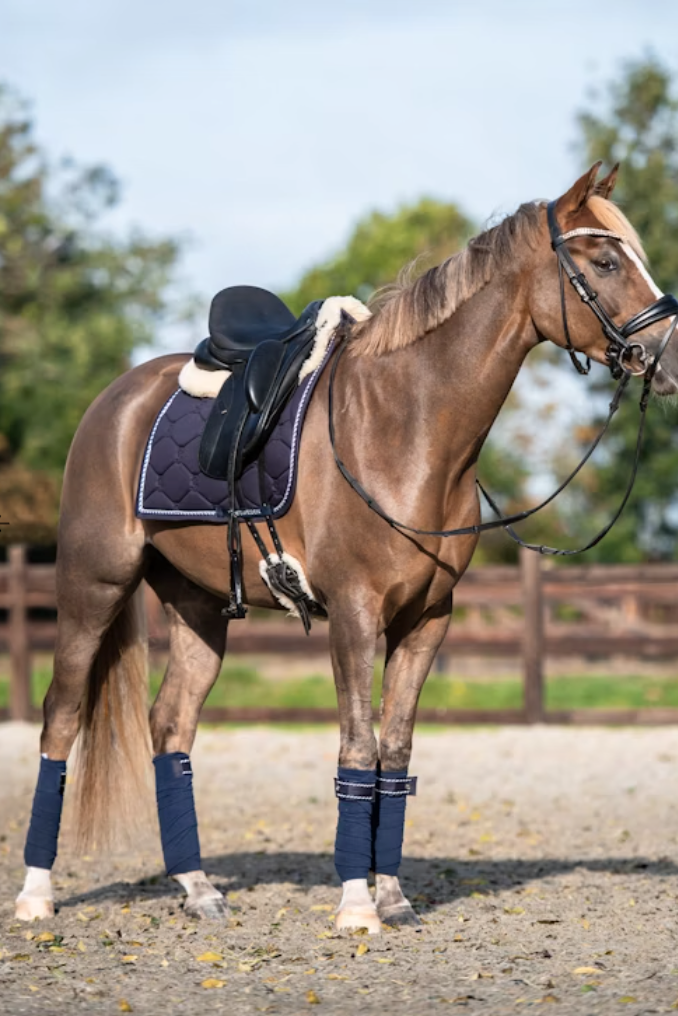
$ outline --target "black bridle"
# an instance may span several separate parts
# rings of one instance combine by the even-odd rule
[[[566,245],[567,240],[578,236],[605,237],[617,240],[623,245],[625,241],[621,235],[608,230],[595,227],[581,227],[562,234],[555,213],[556,201],[551,201],[547,207],[547,218],[552,247],[558,259],[561,308],[566,346],[573,364],[580,374],[588,374],[590,370],[590,358],[584,366],[579,359],[572,343],[568,325],[564,280],[566,275],[580,299],[589,306],[600,322],[603,332],[610,342],[606,354],[609,368],[614,378],[619,379],[625,373],[647,374],[650,369],[653,375],[675,327],[675,323],[669,328],[652,361],[647,364],[647,352],[642,343],[628,341],[628,337],[659,321],[678,314],[678,302],[673,295],[666,294],[632,317],[621,327],[616,326],[603,307],[583,272],[579,270]],[[634,352],[638,352],[641,363],[646,364],[641,371],[634,372],[630,365]]]
[[[589,374],[591,360],[582,365],[571,339],[567,318],[564,279],[567,275],[579,298],[591,308],[609,342],[606,357],[612,376],[619,381],[610,404],[607,419],[579,464],[550,496],[532,508],[506,517],[480,482],[476,481],[480,491],[497,518],[491,521],[449,530],[428,530],[410,526],[393,518],[363,487],[342,461],[337,452],[334,422],[334,387],[338,365],[347,347],[346,341],[337,352],[332,363],[328,393],[329,438],[337,467],[350,486],[370,508],[393,528],[402,532],[421,536],[442,537],[477,535],[484,531],[504,528],[513,540],[525,548],[546,555],[568,556],[584,552],[599,543],[619,518],[631,494],[638,469],[651,383],[660,360],[678,324],[678,300],[667,293],[632,317],[622,327],[617,327],[605,310],[585,276],[579,269],[566,246],[566,241],[577,236],[608,237],[625,244],[624,237],[611,231],[594,227],[582,227],[563,234],[558,226],[554,201],[547,205],[547,218],[552,247],[558,258],[561,307],[566,346],[574,366],[580,374]],[[631,376],[643,374],[644,382],[640,402],[640,418],[633,465],[625,494],[612,519],[596,536],[583,547],[567,550],[524,542],[511,527],[537,513],[553,501],[572,481],[590,458],[607,431]],[[672,320],[655,354],[651,356],[641,342],[630,342],[628,337],[669,316]],[[635,353],[642,364],[642,370],[633,370],[632,362]]]

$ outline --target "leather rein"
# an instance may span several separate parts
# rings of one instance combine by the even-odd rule
[[[582,365],[572,342],[568,325],[565,292],[565,275],[569,280],[578,296],[595,314],[608,341],[606,357],[612,376],[618,381],[605,422],[578,465],[550,496],[534,507],[506,517],[480,482],[476,480],[479,490],[497,518],[483,523],[447,530],[426,530],[400,522],[386,512],[375,498],[368,493],[340,458],[337,451],[334,421],[334,387],[338,365],[347,347],[346,341],[338,351],[332,363],[328,391],[329,438],[337,468],[349,485],[371,509],[393,528],[407,534],[437,537],[477,535],[485,531],[504,528],[512,539],[526,549],[545,555],[568,556],[582,553],[598,544],[618,520],[631,494],[638,470],[651,383],[660,360],[678,324],[678,301],[673,295],[665,294],[618,327],[611,320],[585,276],[579,269],[566,246],[566,241],[577,236],[609,237],[624,244],[624,237],[605,229],[582,227],[563,234],[558,224],[555,211],[556,201],[547,205],[547,218],[552,248],[557,255],[562,319],[567,350],[576,369],[581,374],[589,374],[590,358]],[[536,514],[552,502],[572,481],[590,458],[608,429],[630,379],[633,375],[643,375],[644,381],[639,405],[640,417],[634,459],[627,487],[620,504],[612,518],[590,542],[577,549],[561,549],[524,542],[511,527]],[[643,343],[629,341],[629,337],[655,323],[668,317],[673,318],[656,352],[651,359]],[[642,370],[632,370],[632,362],[635,353],[642,364]]]

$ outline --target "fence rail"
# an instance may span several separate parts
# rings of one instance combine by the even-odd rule
[[[470,569],[455,592],[455,619],[439,653],[438,669],[444,669],[449,654],[519,658],[522,662],[524,705],[520,710],[419,710],[419,721],[439,723],[678,723],[678,709],[545,711],[544,700],[544,660],[569,657],[593,659],[617,656],[647,660],[678,658],[678,565],[586,565],[561,568],[523,551],[519,566],[489,566]],[[53,651],[57,622],[34,617],[35,612],[56,609],[55,566],[27,564],[25,546],[9,546],[7,563],[0,566],[0,608],[7,620],[0,620],[0,651],[10,654],[10,706],[0,712],[0,718],[31,719],[38,714],[31,701],[31,656],[36,650]],[[298,623],[287,620],[256,621],[248,619],[231,624],[228,650],[239,654],[317,656],[329,653],[328,625],[316,622],[309,638]],[[323,722],[337,718],[334,709],[204,709],[204,722],[249,721]],[[168,634],[162,608],[148,586],[145,592],[151,648],[158,653],[168,651]]]

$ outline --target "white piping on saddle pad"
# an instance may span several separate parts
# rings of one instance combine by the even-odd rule
[[[340,322],[342,309],[357,321],[363,321],[371,316],[371,311],[353,296],[334,296],[325,300],[320,309],[316,323],[317,330],[312,350],[300,369],[299,382],[315,371],[322,361],[336,329]],[[226,379],[231,375],[227,370],[212,371],[200,368],[192,358],[182,369],[178,379],[179,387],[186,393],[195,397],[208,398],[215,398]]]
[[[274,565],[280,563],[280,556],[276,553],[271,553],[266,560],[259,561],[259,571],[263,580],[277,600],[294,616],[300,617],[299,611],[291,599],[272,589],[267,570],[269,564]],[[316,602],[306,578],[301,564],[295,557],[283,551],[283,560],[298,576],[301,588],[308,598]]]

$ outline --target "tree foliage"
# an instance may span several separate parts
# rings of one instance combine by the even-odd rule
[[[40,472],[42,486],[50,477],[55,496],[45,498],[41,536],[55,516],[58,481],[74,431],[85,409],[110,381],[130,366],[130,355],[137,346],[151,343],[157,321],[167,308],[166,291],[179,250],[172,239],[151,240],[139,234],[124,240],[112,240],[100,229],[100,217],[119,200],[117,181],[106,167],[80,168],[69,162],[53,167],[35,142],[33,126],[24,104],[6,88],[0,88],[0,508],[5,518],[14,514],[7,500],[12,491],[12,503],[30,502],[28,470]],[[13,540],[21,537],[19,519],[10,517]],[[33,537],[40,522],[34,518],[23,538]]]
[[[474,225],[455,205],[424,197],[417,204],[403,206],[391,215],[376,210],[358,222],[344,248],[329,260],[307,271],[294,290],[283,297],[297,313],[313,300],[335,295],[354,295],[365,302],[379,288],[396,280],[401,270],[416,259],[414,271],[420,273],[461,249],[474,231]]]
[[[582,112],[578,118],[582,164],[586,166],[601,158],[608,167],[620,161],[621,166],[614,198],[638,230],[648,255],[650,271],[660,287],[668,291],[678,292],[678,246],[674,237],[678,220],[678,103],[670,70],[653,57],[627,64],[618,78],[610,83],[593,111]],[[640,473],[632,499],[618,523],[591,556],[610,561],[633,561],[645,558],[664,559],[675,557],[678,529],[676,490],[678,483],[678,421],[674,407],[654,399],[649,406]],[[635,448],[638,419],[639,384],[634,384],[616,418],[604,458],[592,476],[575,519],[586,523],[586,529],[610,517],[625,488]],[[606,414],[607,400],[600,398],[596,422]],[[610,391],[610,381],[598,382],[601,393]]]

